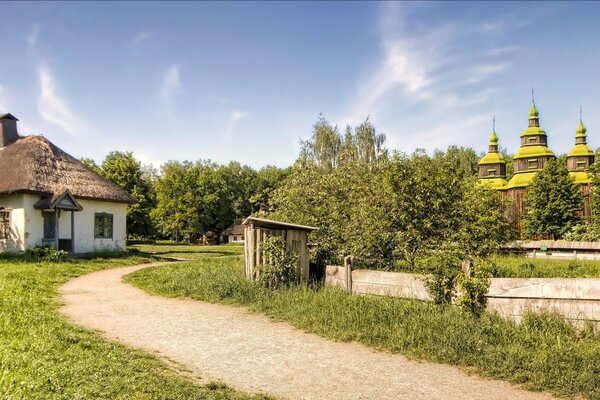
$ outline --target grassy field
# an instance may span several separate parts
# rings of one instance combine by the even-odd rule
[[[265,398],[261,396],[249,396],[234,391],[218,383],[201,386],[186,377],[182,368],[170,367],[153,356],[103,339],[99,334],[79,328],[69,323],[58,313],[57,290],[58,286],[71,278],[101,269],[147,262],[150,258],[141,254],[133,254],[110,259],[97,259],[70,261],[60,263],[21,261],[16,258],[0,257],[0,399],[201,399],[214,400],[237,399],[241,400]]]
[[[573,278],[580,277],[585,278],[600,277],[600,261],[596,260],[563,260],[536,258],[527,258],[515,256],[499,256],[491,258],[497,267],[496,277],[532,277],[541,278],[556,277]]]
[[[581,396],[591,399],[600,399],[600,335],[590,326],[578,331],[553,315],[529,315],[519,325],[486,313],[479,321],[453,307],[442,309],[430,303],[385,297],[352,296],[335,289],[302,287],[274,292],[261,289],[244,278],[242,261],[241,250],[222,246],[213,248],[158,246],[153,251],[181,256],[185,254],[194,258],[193,262],[167,267],[142,270],[128,276],[126,280],[152,293],[173,297],[186,297],[213,302],[241,305],[266,314],[275,319],[287,321],[301,329],[338,341],[358,341],[377,349],[405,354],[414,358],[462,366],[481,375],[511,381],[532,390],[546,390],[565,396]]]

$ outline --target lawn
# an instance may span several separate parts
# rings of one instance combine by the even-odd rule
[[[127,281],[152,293],[172,297],[187,297],[206,301],[245,306],[279,320],[288,321],[296,327],[337,341],[357,341],[380,350],[401,353],[413,358],[457,365],[484,376],[511,381],[532,390],[547,390],[560,395],[600,399],[600,336],[591,325],[577,331],[554,315],[527,315],[520,325],[491,314],[484,314],[479,320],[453,307],[441,308],[431,303],[388,297],[351,296],[342,291],[331,288],[312,288],[304,286],[280,291],[267,291],[246,280],[243,274],[243,259],[241,249],[222,246],[210,248],[194,247],[157,247],[154,251],[190,255],[195,261],[165,268],[161,267],[139,271],[126,277]],[[230,255],[230,251],[237,251],[240,256]]]
[[[103,269],[147,262],[150,258],[142,254],[126,254],[116,258],[80,260],[61,262],[34,262],[5,257],[0,258],[0,398],[5,399],[205,399],[209,400],[240,399],[259,399],[264,397],[247,395],[234,391],[219,383],[199,385],[186,376],[183,367],[170,366],[153,356],[104,339],[97,333],[76,327],[58,313],[57,289],[63,283],[76,276]]]
[[[527,258],[507,255],[494,257],[491,260],[496,264],[497,270],[495,275],[498,277],[549,278],[556,277],[571,278],[596,278],[600,277],[600,260],[569,260],[534,258]]]

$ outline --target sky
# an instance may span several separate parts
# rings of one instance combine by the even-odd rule
[[[169,160],[211,160],[222,164],[234,160],[257,168],[267,165],[290,166],[298,155],[300,140],[307,139],[320,114],[343,130],[347,124],[356,126],[369,117],[378,131],[386,134],[388,148],[408,153],[420,148],[431,151],[452,145],[467,146],[484,153],[495,116],[500,145],[512,153],[518,149],[520,133],[526,128],[533,86],[542,128],[549,134],[549,145],[556,154],[567,153],[573,144],[581,106],[591,148],[600,146],[600,3],[577,2],[453,2],[447,3],[425,2],[233,2],[29,3],[3,3],[4,17],[0,32],[3,55],[0,65],[0,110],[17,116],[21,135],[41,134],[74,156],[92,158],[100,162],[110,150],[132,151],[135,157],[156,167]]]

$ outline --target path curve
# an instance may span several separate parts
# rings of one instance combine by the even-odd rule
[[[64,304],[61,310],[70,320],[85,327],[101,331],[109,338],[161,355],[186,366],[204,380],[219,380],[237,389],[251,393],[262,392],[289,399],[308,400],[342,399],[346,400],[429,399],[549,399],[549,395],[524,391],[506,382],[485,379],[468,375],[456,367],[409,360],[402,355],[376,352],[360,344],[333,342],[312,334],[307,334],[284,323],[276,323],[264,316],[252,313],[243,308],[212,304],[188,299],[174,299],[151,295],[122,282],[122,277],[140,269],[165,264],[155,263],[100,271],[73,279],[60,288]]]

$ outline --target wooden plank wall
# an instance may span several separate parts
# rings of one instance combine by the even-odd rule
[[[261,264],[266,261],[264,252],[261,247],[266,238],[270,236],[279,236],[284,238],[286,242],[286,250],[289,252],[295,251],[299,252],[300,257],[296,272],[299,280],[303,281],[307,281],[309,277],[309,268],[310,258],[307,243],[307,234],[305,231],[293,230],[276,230],[257,228],[253,225],[248,225],[245,229],[245,270],[246,276],[250,279],[256,279],[256,266]]]
[[[555,312],[567,319],[574,322],[585,320],[600,322],[600,278],[493,278],[487,295],[488,303],[488,310],[495,311],[503,316],[519,320],[529,310],[536,312],[543,311]],[[352,292],[356,294],[383,295],[424,300],[431,300],[423,281],[426,275],[366,270],[354,270],[352,274]],[[347,288],[345,267],[340,266],[326,266],[325,286]]]

